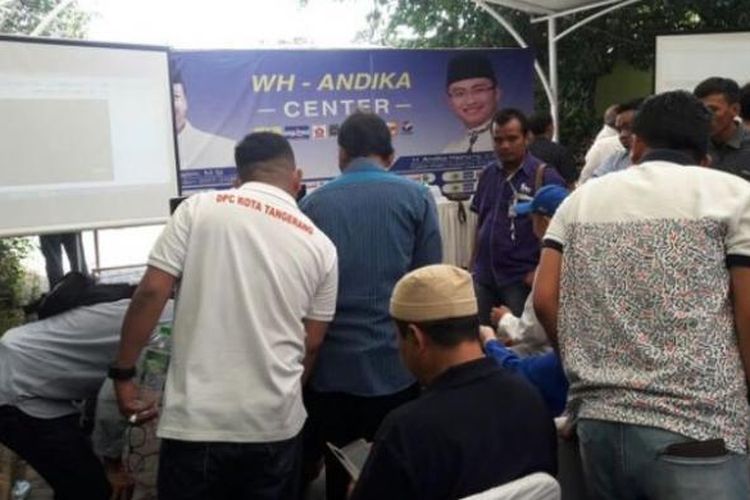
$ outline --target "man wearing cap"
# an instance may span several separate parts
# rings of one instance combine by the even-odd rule
[[[484,357],[478,335],[477,303],[470,274],[456,267],[442,264],[424,267],[406,275],[397,284],[391,297],[390,311],[399,331],[399,347],[404,363],[426,388],[421,397],[391,412],[378,430],[372,450],[352,495],[353,499],[459,498],[480,492],[536,472],[556,473],[556,436],[551,417],[540,396],[525,380],[501,369],[494,361]]]
[[[443,153],[468,153],[492,151],[493,143],[490,131],[491,123],[501,97],[501,93],[494,70],[490,61],[484,54],[469,52],[454,56],[448,63],[446,86],[450,107],[466,128],[463,136],[450,143],[444,148]]]

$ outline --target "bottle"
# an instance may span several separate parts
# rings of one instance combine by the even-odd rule
[[[139,388],[140,394],[140,398],[144,403],[149,404],[155,402],[158,404],[165,384],[171,353],[171,328],[168,324],[163,324],[158,327],[157,333],[153,336],[146,349],[144,354],[141,368]]]

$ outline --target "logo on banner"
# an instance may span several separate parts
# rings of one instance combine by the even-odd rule
[[[387,125],[391,134],[391,136],[395,136],[398,135],[399,131],[399,126],[398,122],[387,122]]]
[[[335,137],[338,135],[339,131],[339,124],[332,124],[328,126],[328,133],[329,137]]]
[[[328,137],[328,127],[325,125],[312,125],[312,132],[311,134],[313,139],[324,139]]]
[[[401,126],[401,130],[402,134],[406,135],[410,135],[413,134],[414,128],[414,124],[410,121],[404,121]]]
[[[283,133],[284,137],[290,140],[301,139],[310,139],[310,127],[306,125],[302,126],[286,126]]]

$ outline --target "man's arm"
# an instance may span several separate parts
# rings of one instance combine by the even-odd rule
[[[173,275],[149,265],[132,299],[123,321],[121,339],[115,365],[122,368],[130,368],[135,366],[141,351],[146,344],[159,319],[163,309],[172,292],[176,279]],[[156,416],[156,401],[144,406],[144,402],[139,400],[138,389],[134,380],[115,381],[115,388],[119,407],[123,415],[141,422]]]
[[[319,349],[322,343],[328,328],[329,322],[307,319],[302,321],[306,332],[305,347],[305,356],[303,361],[304,371],[302,377],[302,385],[306,383],[310,376],[316,360]]]
[[[559,250],[551,248],[543,248],[533,288],[533,300],[534,308],[537,318],[544,329],[551,344],[556,351],[558,350],[557,328],[559,304],[559,292],[562,256]]]
[[[735,326],[737,334],[739,350],[744,368],[746,378],[750,384],[750,267],[744,266],[734,266],[730,268],[730,274],[732,290],[732,298],[734,309]]]

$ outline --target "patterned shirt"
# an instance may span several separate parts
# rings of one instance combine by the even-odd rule
[[[569,405],[579,417],[661,428],[699,440],[723,438],[729,450],[744,453],[750,424],[744,369],[741,362],[730,296],[729,265],[750,265],[750,185],[717,170],[675,164],[679,152],[657,151],[644,163],[591,181],[574,192],[559,208],[545,236],[545,245],[563,251],[558,319],[560,351],[570,384]]]

